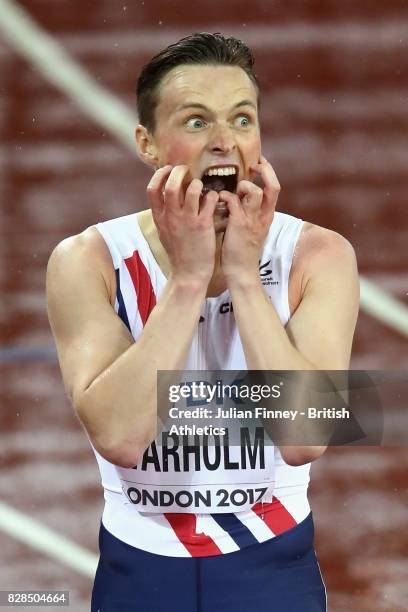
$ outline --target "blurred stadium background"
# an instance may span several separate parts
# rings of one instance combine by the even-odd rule
[[[408,370],[408,216],[407,212],[408,124],[408,2],[401,0],[251,1],[233,0],[182,2],[178,0],[93,1],[89,0],[0,0],[0,281],[1,285],[0,336],[0,566],[0,589],[69,589],[73,611],[88,611],[102,502],[98,471],[91,448],[65,396],[46,315],[44,288],[46,263],[54,246],[62,239],[100,221],[146,208],[145,189],[149,174],[131,151],[136,78],[142,65],[162,47],[194,31],[218,31],[240,37],[253,48],[263,93],[261,114],[264,154],[272,161],[282,185],[279,209],[343,233],[355,247],[363,280],[363,308],[357,330],[352,363],[354,369]],[[313,467],[310,497],[317,528],[316,542],[332,612],[404,612],[408,601],[407,471],[408,463],[406,448],[332,448]]]

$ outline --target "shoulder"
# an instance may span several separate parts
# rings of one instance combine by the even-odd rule
[[[111,303],[114,298],[116,291],[116,281],[114,269],[111,256],[107,245],[96,226],[90,226],[80,233],[75,235],[70,236],[64,239],[55,246],[49,258],[47,268],[47,283],[51,280],[54,282],[62,281],[69,272],[80,275],[82,270],[101,277],[105,284]]]
[[[307,254],[316,258],[333,253],[334,254],[343,254],[355,257],[354,249],[350,242],[343,236],[337,232],[305,221],[298,243],[298,251],[305,255]]]
[[[320,272],[331,269],[336,270],[350,270],[350,273],[356,273],[357,268],[355,251],[352,245],[345,237],[338,233],[329,229],[307,222],[305,222],[303,227],[295,250],[293,264],[296,269],[308,278],[315,275]]]
[[[90,226],[80,233],[65,238],[54,247],[49,259],[49,264],[60,261],[66,263],[70,261],[76,261],[80,260],[84,261],[90,257],[92,261],[96,261],[98,265],[102,262],[107,263],[110,258],[109,250],[102,236],[95,226]]]

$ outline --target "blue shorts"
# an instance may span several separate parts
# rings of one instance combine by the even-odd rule
[[[101,553],[93,587],[91,612],[260,612],[326,612],[326,593],[313,546],[314,529],[312,515],[307,518],[292,529],[265,542],[223,555],[199,558],[171,557],[148,553],[124,543],[109,533],[101,523],[99,542]]]

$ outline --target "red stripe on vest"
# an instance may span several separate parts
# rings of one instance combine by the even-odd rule
[[[252,509],[265,523],[273,532],[276,536],[297,525],[297,522],[280,501],[274,495],[271,503],[264,503],[260,502],[254,505]]]
[[[132,256],[124,260],[132,280],[136,293],[139,313],[144,326],[152,310],[156,304],[156,298],[148,272],[139,255],[138,251],[134,251]]]
[[[180,541],[185,547],[192,557],[203,557],[223,554],[222,552],[211,538],[204,534],[196,534],[196,514],[170,513],[165,513],[164,515],[170,524]]]

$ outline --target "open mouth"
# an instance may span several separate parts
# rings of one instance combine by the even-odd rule
[[[238,180],[238,166],[214,166],[205,170],[201,178],[203,185],[203,195],[212,190],[219,192],[223,190],[226,190],[232,193],[236,192]]]

